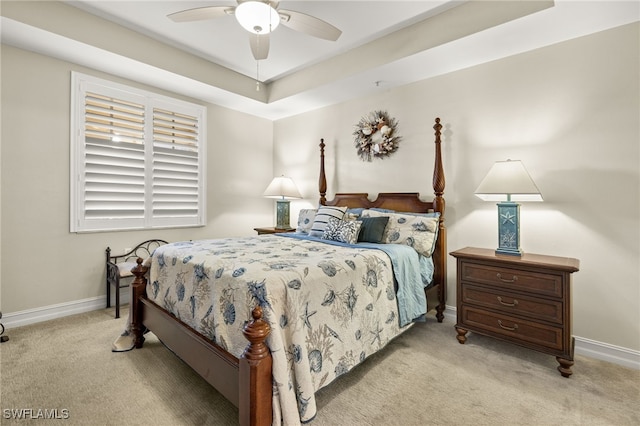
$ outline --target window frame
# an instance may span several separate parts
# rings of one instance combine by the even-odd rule
[[[70,232],[75,233],[193,227],[206,226],[206,182],[207,108],[203,106],[73,71],[71,77],[70,154]],[[87,114],[85,107],[86,93],[91,93],[141,105],[144,109],[142,142],[144,179],[143,215],[134,217],[118,217],[116,212],[114,217],[90,217],[86,195],[87,191],[87,163],[91,169],[93,163],[85,161],[88,145],[95,145],[86,139]],[[154,176],[158,177],[160,171],[154,165],[154,152],[159,153],[161,148],[154,148],[154,132],[159,127],[153,123],[158,110],[166,110],[175,115],[185,115],[194,121],[195,134],[190,149],[171,151],[163,151],[174,153],[187,152],[188,155],[175,154],[176,157],[190,157],[190,170],[195,177],[191,179],[191,201],[177,202],[181,204],[190,204],[192,213],[161,215],[154,211],[154,198],[157,205],[162,195],[154,191]],[[108,150],[118,145],[113,140],[105,142]],[[124,207],[115,203],[113,211],[122,213]],[[137,198],[136,202],[141,203],[143,198]],[[114,181],[107,184],[114,185]]]

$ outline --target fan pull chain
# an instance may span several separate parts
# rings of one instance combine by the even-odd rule
[[[260,91],[259,73],[259,60],[256,60],[256,91]]]
[[[259,72],[259,61],[260,60],[256,59],[256,92],[260,91]],[[259,30],[257,31],[256,42],[256,48],[257,52],[260,52],[260,37]]]

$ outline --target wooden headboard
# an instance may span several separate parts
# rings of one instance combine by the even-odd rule
[[[379,193],[373,200],[369,199],[369,193],[336,193],[332,200],[326,200],[327,186],[324,161],[324,139],[320,143],[320,171],[319,182],[320,204],[332,206],[346,206],[352,208],[383,208],[403,212],[412,212],[419,213],[440,212],[438,237],[433,254],[433,259],[435,268],[434,275],[434,284],[431,288],[434,296],[437,292],[437,302],[433,301],[433,297],[428,293],[429,308],[434,307],[437,311],[436,316],[439,322],[443,321],[446,298],[447,249],[446,244],[445,209],[444,191],[445,185],[445,179],[441,153],[441,129],[440,118],[436,118],[434,127],[435,133],[435,162],[433,171],[432,186],[435,194],[431,201],[422,201],[418,192]]]

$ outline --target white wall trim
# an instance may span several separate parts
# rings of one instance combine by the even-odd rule
[[[6,333],[9,333],[11,328],[19,327],[76,314],[88,312],[96,310],[105,309],[106,305],[106,295],[75,301],[63,303],[11,313],[3,314],[1,321],[7,330]],[[121,306],[129,303],[129,290],[121,293],[120,300]],[[112,294],[111,310],[113,310],[115,318],[114,295]]]
[[[3,315],[2,320],[8,332],[12,328],[18,327],[67,316],[105,308],[105,295],[97,297],[38,308]],[[609,362],[630,368],[640,370],[640,352],[630,349],[575,336],[576,343],[575,352],[581,355]],[[455,321],[456,317],[456,308],[452,306],[446,306],[444,314],[448,319]],[[121,294],[121,304],[128,304],[129,292],[125,292],[125,294]]]
[[[588,339],[582,337],[574,336],[575,340],[575,353],[581,355],[609,362],[633,369],[640,370],[640,351],[630,349]],[[456,307],[447,305],[444,314],[446,318],[456,321],[457,315]]]
[[[592,340],[577,336],[575,336],[575,353],[585,356],[606,361],[638,370],[640,370],[640,351],[630,349]]]

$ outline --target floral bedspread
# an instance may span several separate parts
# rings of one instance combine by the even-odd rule
[[[251,311],[258,304],[263,308],[264,318],[272,327],[267,343],[273,355],[274,404],[274,424],[297,424],[311,420],[316,414],[315,391],[328,384],[380,349],[409,326],[400,327],[392,266],[389,256],[381,250],[349,247],[274,235],[174,243],[159,247],[153,254],[147,291],[148,297],[203,335],[209,338],[238,358],[247,345],[241,329],[251,317]]]

